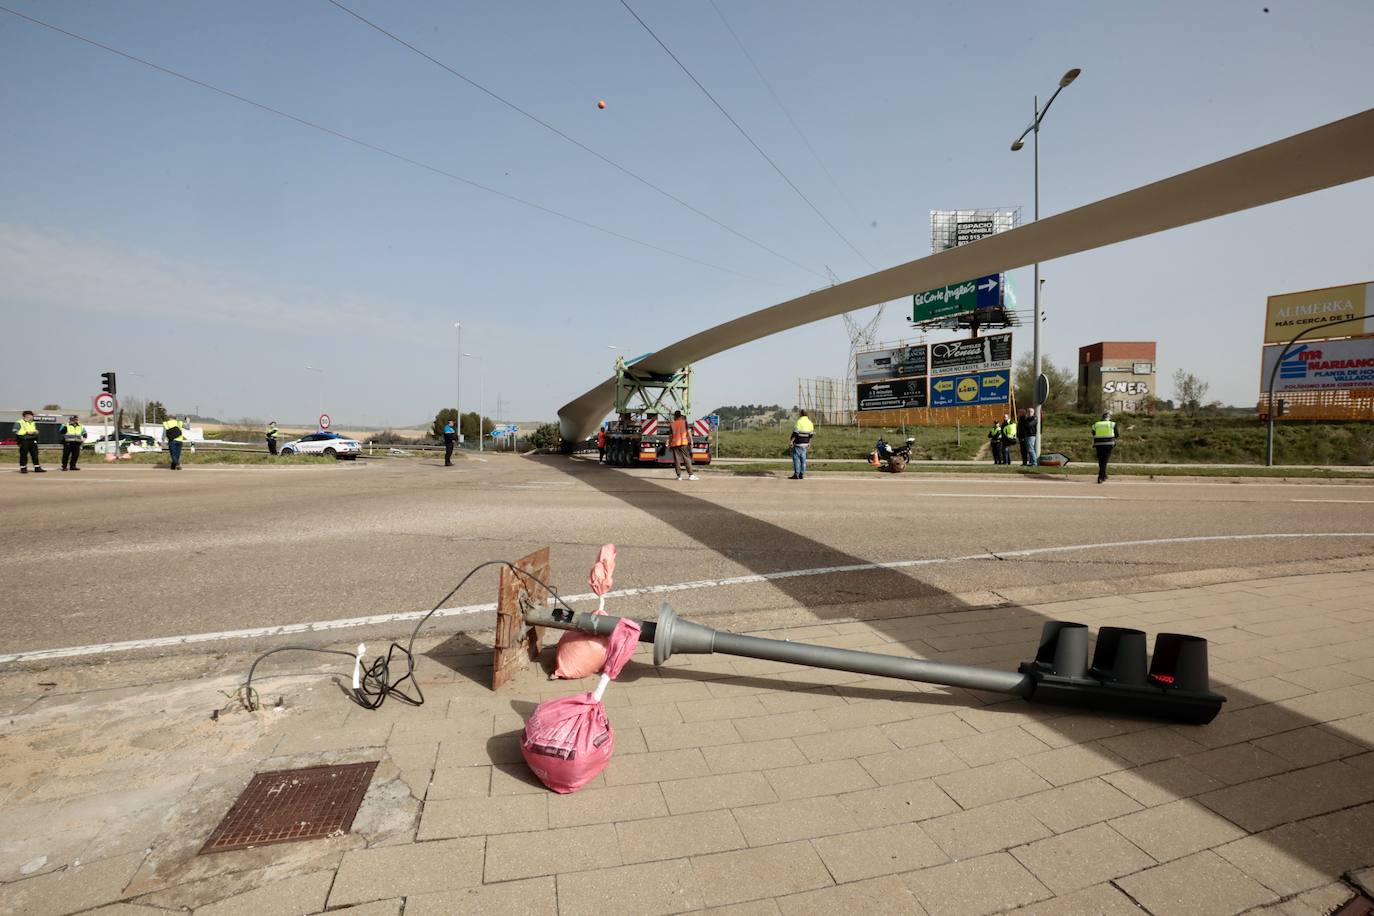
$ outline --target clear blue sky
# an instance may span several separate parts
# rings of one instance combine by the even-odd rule
[[[315,414],[319,382],[338,423],[413,423],[454,402],[456,320],[468,352],[484,354],[487,413],[501,394],[509,417],[542,418],[608,374],[615,350],[637,355],[719,322],[821,286],[827,266],[844,280],[870,270],[784,183],[616,0],[455,4],[351,0],[350,7],[682,199],[813,271],[776,258],[656,194],[321,0],[285,3],[129,2],[107,4],[2,0],[16,10],[414,159],[711,266],[624,241],[337,139],[0,13],[0,113],[5,135],[0,184],[0,296],[6,351],[0,407],[86,403],[107,367],[123,372],[128,393],[157,396],[177,410],[300,421]],[[1374,4],[1367,0],[1132,3],[716,2],[835,179],[833,184],[766,90],[708,0],[632,0],[632,6],[831,221],[879,268],[929,253],[929,209],[1031,204],[1031,157],[1007,147],[1030,120],[1032,99],[1075,65],[1084,75],[1058,99],[1041,135],[1042,214],[1052,214],[1374,106]],[[1047,354],[1071,365],[1078,346],[1102,339],[1158,339],[1161,381],[1178,366],[1199,373],[1225,402],[1251,403],[1257,388],[1264,298],[1269,294],[1374,279],[1374,182],[1369,181],[1044,265]],[[795,402],[797,376],[843,375],[848,343],[838,317],[721,355],[697,366],[696,403]],[[480,364],[469,360],[462,376],[464,408],[477,408]],[[880,338],[910,337],[900,305],[888,307]],[[1028,294],[1029,269],[1014,278]]]

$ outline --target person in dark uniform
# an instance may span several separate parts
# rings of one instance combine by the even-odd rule
[[[63,440],[63,449],[61,471],[77,471],[81,448],[85,439],[85,430],[77,415],[71,415],[62,430]]]
[[[270,456],[274,456],[278,455],[278,443],[279,431],[277,421],[274,420],[269,423],[265,433],[266,441]]]
[[[1100,420],[1094,423],[1091,428],[1094,439],[1094,445],[1098,461],[1099,472],[1097,480],[1099,484],[1103,483],[1108,479],[1107,470],[1108,464],[1118,437],[1117,424],[1111,417],[1111,411],[1103,411]]]
[[[457,438],[454,422],[450,420],[445,422],[443,429],[443,437],[445,449],[445,466],[452,466],[452,457]]]
[[[163,423],[170,459],[170,470],[181,470],[180,459],[184,436],[183,422],[174,416],[170,416]]]
[[[1004,463],[1003,430],[1003,424],[999,421],[995,421],[991,429],[988,434],[990,448],[993,458],[995,464],[999,465]]]
[[[1028,458],[1027,412],[1024,407],[1017,410],[1016,427],[1016,437],[1019,447],[1021,462],[1022,467],[1030,464]]]
[[[28,473],[27,463],[31,457],[35,473],[46,473],[41,466],[38,445],[38,431],[34,412],[30,410],[24,410],[21,416],[21,420],[14,424],[14,434],[18,444],[20,468],[21,473]]]

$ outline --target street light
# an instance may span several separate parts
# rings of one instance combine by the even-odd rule
[[[1034,220],[1039,221],[1038,148],[1038,136],[1041,123],[1057,95],[1078,77],[1082,70],[1074,68],[1065,73],[1055,91],[1042,109],[1038,102],[1038,95],[1034,97],[1034,120],[1010,147],[1013,152],[1020,150],[1027,135],[1033,133],[1034,179]],[[1041,319],[1039,261],[1034,263],[1033,367],[1035,392],[1032,398],[1039,415],[1043,405],[1039,397],[1041,387],[1039,380],[1042,374],[1041,341]],[[1042,415],[1039,420],[1042,425],[1044,421]]]
[[[320,374],[317,384],[317,403],[320,417],[324,414],[322,403],[322,378],[324,371],[323,369],[307,365],[304,368],[309,371],[315,372]]]
[[[478,360],[480,365],[479,376],[480,381],[479,390],[478,431],[479,452],[484,451],[484,441],[485,435],[483,427],[484,423],[483,411],[484,407],[484,386],[485,364],[484,357],[462,352],[463,357]]]
[[[456,415],[455,427],[460,441],[462,436],[461,421],[461,357],[462,353],[461,342],[461,322],[455,322],[454,327],[456,331],[457,343],[457,355],[455,359],[456,369],[456,399],[455,403]]]

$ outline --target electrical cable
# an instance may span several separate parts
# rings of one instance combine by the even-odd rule
[[[327,0],[330,4],[381,34],[427,60],[503,105],[663,196],[760,249],[814,276],[824,276],[818,272],[732,227],[571,136],[558,128],[476,81],[345,5],[339,0]]]
[[[819,166],[825,174],[855,219],[862,220],[853,204],[792,115],[759,66],[725,16],[716,0],[708,0],[727,31],[734,40],[760,80]]]
[[[700,259],[630,236],[486,185],[383,147],[203,81],[5,6],[0,6],[0,11],[99,49],[269,113],[429,172],[461,183],[501,198],[619,239],[689,262],[756,282],[779,286],[783,285]]]
[[[246,710],[252,712],[258,707],[252,683],[256,668],[267,657],[283,651],[300,651],[343,656],[355,660],[355,674],[350,696],[363,708],[376,710],[391,695],[400,701],[413,706],[424,705],[424,696],[414,676],[415,667],[413,652],[414,641],[423,625],[459,591],[478,571],[491,566],[502,566],[527,579],[547,592],[553,600],[571,615],[576,613],[558,593],[557,589],[525,570],[506,560],[489,560],[473,568],[431,609],[417,621],[405,646],[393,641],[385,656],[380,656],[365,668],[361,667],[363,655],[361,644],[357,654],[341,650],[301,645],[284,645],[266,651],[256,657],[250,666],[245,683],[235,690],[235,695]],[[393,659],[398,652],[404,657],[406,665],[404,673],[392,680],[391,670]],[[414,696],[399,688],[408,680],[414,689]]]
[[[876,266],[834,225],[781,169],[777,164],[679,59],[625,0],[620,0],[621,4],[735,128],[821,220],[871,269],[876,270]]]

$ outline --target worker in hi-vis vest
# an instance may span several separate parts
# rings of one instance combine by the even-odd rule
[[[184,436],[183,422],[174,416],[169,417],[162,423],[169,451],[170,469],[175,470],[181,469],[180,459]]]
[[[1099,470],[1097,482],[1102,483],[1108,479],[1107,468],[1113,449],[1118,437],[1116,421],[1112,420],[1110,411],[1103,411],[1100,419],[1091,426]]]
[[[814,425],[807,415],[805,410],[800,410],[790,438],[794,472],[790,479],[804,479],[806,468],[809,446],[814,434]]]
[[[61,471],[77,471],[81,448],[85,440],[85,430],[77,415],[70,415],[68,422],[62,427],[63,447]]]
[[[34,412],[30,410],[24,410],[20,420],[14,424],[13,432],[18,445],[20,469],[21,473],[28,473],[27,463],[31,457],[35,473],[44,473],[39,455],[38,442],[39,435]]]
[[[684,470],[689,481],[698,479],[692,471],[691,443],[689,430],[687,421],[680,410],[675,410],[670,427],[670,438],[669,445],[673,460],[676,478],[682,480]]]
[[[268,425],[265,432],[265,436],[268,449],[270,455],[274,456],[278,455],[278,443],[279,431],[277,421],[273,420]]]

